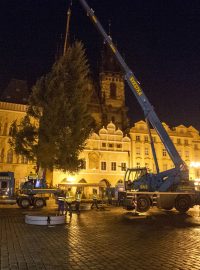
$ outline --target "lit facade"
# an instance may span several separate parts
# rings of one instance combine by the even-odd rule
[[[33,173],[35,165],[30,163],[24,156],[19,156],[14,153],[9,143],[9,138],[10,127],[13,121],[17,120],[18,124],[20,121],[25,115],[27,107],[26,105],[10,103],[6,102],[0,102],[0,171],[12,171],[15,173],[16,187],[18,188],[19,187],[21,182],[24,182],[24,178],[32,171]]]
[[[198,179],[200,178],[200,166],[197,166],[200,159],[200,138],[198,130],[191,126],[187,128],[183,124],[173,128],[169,128],[169,126],[164,123],[162,123],[164,127],[169,135],[177,150],[182,158],[189,167],[189,176],[191,180]],[[132,127],[130,131],[131,143],[131,166],[136,167],[138,166],[143,167],[147,167],[152,172],[156,173],[156,168],[154,163],[153,156],[151,150],[150,141],[146,124],[144,121],[139,121]],[[174,166],[167,152],[158,135],[155,130],[151,130],[157,156],[160,171],[164,171],[173,168]]]
[[[49,176],[51,182],[55,185],[62,183],[69,183],[73,184],[84,183],[89,186],[85,193],[91,194],[91,188],[97,186],[116,186],[123,178],[126,167],[131,167],[144,166],[148,167],[151,172],[155,172],[155,167],[149,141],[148,130],[144,121],[138,121],[130,130],[130,138],[126,135],[111,122],[107,126],[100,129],[97,133],[93,133],[88,140],[85,148],[81,155],[85,162],[81,171],[76,175],[69,175],[60,171],[55,170]],[[17,188],[20,184],[29,173],[34,171],[34,164],[30,164],[25,157],[17,156],[12,150],[9,144],[9,130],[12,123],[15,120],[19,121],[25,114],[27,106],[23,105],[3,102],[0,102],[0,171],[12,171],[15,173],[16,185]],[[199,133],[193,126],[187,127],[181,125],[174,128],[170,128],[163,123],[166,130],[170,136],[178,151],[183,159],[190,168],[190,180],[200,179],[200,169],[198,165],[200,162],[200,138]],[[152,134],[155,145],[159,166],[161,171],[174,167],[160,139],[153,129]]]

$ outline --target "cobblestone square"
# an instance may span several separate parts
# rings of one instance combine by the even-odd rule
[[[194,208],[186,215],[181,215],[175,211],[171,211],[151,210],[149,214],[141,218],[135,218],[132,213],[118,207],[108,207],[105,211],[96,210],[82,211],[80,215],[73,213],[72,217],[66,216],[66,225],[46,226],[29,225],[25,223],[25,215],[32,213],[53,213],[56,209],[53,204],[45,209],[39,211],[34,209],[26,210],[20,209],[15,206],[1,206],[0,211],[1,241],[1,270],[27,270],[36,269],[44,270],[65,269],[82,270],[86,269],[93,270],[131,269],[142,270],[150,269],[195,270],[200,270],[200,221],[199,208]]]

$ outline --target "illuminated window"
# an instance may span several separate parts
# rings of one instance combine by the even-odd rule
[[[148,136],[144,136],[144,142],[148,142]]]
[[[111,162],[111,169],[112,171],[116,171],[116,162]]]
[[[147,148],[145,148],[145,155],[149,155],[149,149]]]
[[[102,161],[101,164],[101,170],[104,170],[105,172],[106,168],[106,162]]]

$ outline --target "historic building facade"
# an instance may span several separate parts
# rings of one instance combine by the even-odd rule
[[[71,175],[55,170],[49,176],[50,181],[55,185],[63,184],[78,186],[82,184],[87,187],[86,191],[86,195],[91,194],[92,188],[95,187],[115,186],[123,180],[124,174],[127,167],[148,167],[151,172],[156,172],[150,145],[147,127],[145,121],[138,121],[130,130],[130,136],[123,134],[122,130],[118,128],[111,122],[106,126],[101,128],[97,133],[93,133],[88,140],[85,148],[80,156],[86,161],[81,171],[76,175]],[[12,171],[15,173],[16,185],[17,188],[20,184],[30,172],[34,172],[35,165],[30,163],[25,157],[16,155],[11,148],[9,144],[9,130],[12,123],[15,120],[19,121],[25,114],[27,106],[23,105],[4,102],[0,102],[0,171]],[[190,168],[190,180],[200,179],[200,136],[198,131],[192,126],[188,127],[181,125],[174,128],[170,128],[163,123],[175,146],[183,159]],[[153,129],[152,134],[155,145],[159,166],[161,171],[174,167],[159,137]]]
[[[12,149],[9,143],[10,133],[10,128],[13,121],[17,120],[18,124],[25,115],[26,109],[26,105],[10,103],[6,102],[0,102],[0,171],[13,171],[15,174],[16,183],[16,187],[19,187],[20,183],[24,181],[25,177],[26,176],[32,171],[34,171],[34,164],[30,164],[27,159],[23,156],[17,156]]]

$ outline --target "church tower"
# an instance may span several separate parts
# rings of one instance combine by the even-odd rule
[[[118,127],[124,131],[128,126],[127,109],[125,105],[125,85],[123,75],[121,68],[116,60],[113,55],[110,49],[105,44],[104,46],[102,54],[102,63],[100,75],[100,84],[102,101],[103,117],[104,126],[111,121]]]

